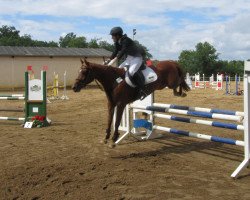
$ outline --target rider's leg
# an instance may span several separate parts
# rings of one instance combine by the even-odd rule
[[[127,56],[127,58],[120,64],[118,68],[124,68],[125,70],[126,71],[127,71],[130,64],[130,62],[132,58],[131,56]],[[117,84],[118,83],[121,83],[123,79],[120,77],[116,79]]]
[[[129,74],[133,77],[134,75],[139,69],[142,64],[143,60],[142,61],[142,57],[132,57],[132,58],[129,63],[130,65],[129,70]]]
[[[127,57],[119,66],[119,68],[123,68],[127,66],[130,66],[131,63],[130,63],[133,58],[134,57],[128,56]]]
[[[133,57],[133,58],[130,62],[129,73],[132,78],[132,79],[136,79],[136,81],[134,81],[140,89],[140,98],[143,99],[148,95],[144,92],[145,87],[144,86],[144,82],[142,78],[140,78],[139,74],[136,74],[136,73],[139,69],[141,67],[142,63],[143,62],[142,57]]]

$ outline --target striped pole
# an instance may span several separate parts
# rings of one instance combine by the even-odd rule
[[[5,112],[24,112],[24,109],[10,109],[0,108],[0,111]]]
[[[157,130],[164,131],[174,134],[186,136],[191,137],[207,140],[215,142],[218,142],[228,144],[240,146],[244,146],[244,141],[241,141],[228,138],[224,138],[220,137],[207,135],[198,133],[191,132],[179,130],[171,128],[165,127],[155,125],[154,124],[153,129]]]
[[[23,100],[26,98],[24,97],[0,97],[0,100]]]
[[[151,106],[134,106],[131,108],[143,110],[148,110],[158,112],[166,112],[178,114],[192,116],[205,118],[218,119],[228,120],[241,122],[243,119],[243,117],[241,116],[227,115],[221,114],[211,113],[196,111],[181,110],[177,109],[173,109],[161,107]]]
[[[24,94],[0,94],[0,97],[24,97]]]
[[[155,114],[152,116],[156,117],[170,120],[175,121],[183,122],[188,123],[202,124],[203,125],[212,126],[220,128],[223,128],[237,130],[244,130],[244,126],[242,125],[233,124],[229,123],[220,122],[204,120],[188,118],[174,116],[162,114]]]
[[[174,109],[185,110],[192,111],[196,111],[212,113],[222,114],[229,115],[244,116],[244,112],[228,110],[214,109],[207,108],[195,107],[191,107],[179,105],[171,104],[154,103],[153,102],[153,106],[168,108]]]
[[[226,77],[226,94],[225,92],[226,95],[230,94],[230,78],[227,74]]]
[[[17,121],[25,121],[25,118],[9,117],[0,117],[0,120],[4,120]]]
[[[236,73],[235,78],[235,85],[236,83],[235,90],[235,95],[239,95],[239,82],[240,84],[239,79],[239,77]]]

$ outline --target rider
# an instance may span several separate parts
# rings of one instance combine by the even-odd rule
[[[141,98],[143,98],[148,95],[143,91],[144,89],[144,80],[138,76],[138,73],[136,74],[143,62],[143,52],[141,48],[131,39],[125,34],[123,34],[123,31],[121,27],[115,27],[111,29],[110,34],[111,35],[115,45],[115,49],[113,53],[110,58],[111,60],[108,65],[110,65],[114,64],[117,60],[122,58],[125,54],[126,58],[125,60],[119,67],[119,68],[128,67],[128,76],[131,77],[132,81],[135,82],[140,89],[140,94]]]

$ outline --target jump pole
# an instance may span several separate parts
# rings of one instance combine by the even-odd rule
[[[245,61],[244,83],[244,88],[245,92],[244,93],[244,115],[245,113],[244,120],[244,143],[245,141],[244,150],[244,159],[240,165],[238,167],[232,174],[231,177],[236,178],[237,178],[240,172],[245,168],[249,166],[250,156],[250,135],[249,131],[250,131],[249,127],[250,123],[250,107],[249,103],[250,97],[250,61]]]
[[[249,107],[250,93],[249,91],[250,87],[250,61],[245,61],[244,90],[245,88],[244,97],[244,126],[240,125],[239,129],[236,130],[244,130],[244,141],[235,140],[230,138],[225,138],[197,133],[187,131],[183,131],[171,128],[154,125],[154,122],[151,116],[157,117],[161,117],[160,114],[153,114],[154,111],[160,112],[164,112],[169,111],[169,108],[156,108],[152,106],[140,105],[130,106],[130,109],[133,109],[133,116],[135,116],[135,112],[146,112],[150,115],[150,119],[153,123],[148,123],[146,119],[138,120],[134,120],[134,127],[131,131],[129,113],[129,111],[126,118],[127,122],[123,128],[126,133],[122,137],[117,140],[116,144],[120,143],[126,136],[130,135],[133,130],[140,127],[147,127],[145,126],[141,126],[142,124],[147,125],[148,129],[146,137],[140,139],[152,139],[149,137],[155,138],[155,135],[150,135],[153,129],[158,130],[164,131],[175,134],[203,139],[212,141],[217,142],[229,144],[233,145],[244,146],[244,160],[231,175],[232,178],[237,178],[242,170],[249,165],[250,157],[250,135],[249,131],[250,131],[249,127],[250,121],[249,116],[250,118],[250,105]],[[181,121],[189,123],[195,123],[198,121],[192,121],[192,119],[186,118],[181,118],[174,121]],[[184,112],[181,110],[176,113],[179,114],[185,114],[190,115],[189,111]],[[201,124],[209,125],[211,126],[212,121],[208,122],[201,122]],[[174,120],[175,119],[170,119],[174,116],[167,116],[167,118],[165,114],[163,118],[168,119]],[[207,117],[213,116],[213,113],[209,113]],[[220,119],[228,119],[229,114],[227,117],[223,116],[224,117]],[[126,106],[126,112],[127,112],[129,106]],[[196,116],[200,116],[194,113],[192,113]],[[236,117],[242,117],[241,115]],[[198,111],[192,111],[195,112],[200,112]],[[152,125],[150,128],[150,124]],[[133,132],[132,137],[134,133]]]
[[[24,95],[22,94],[0,94],[0,97],[24,97]]]
[[[222,114],[229,115],[244,116],[244,112],[238,111],[227,110],[217,109],[206,108],[198,107],[185,106],[181,105],[171,104],[154,103],[153,102],[153,106],[161,107],[165,108],[169,108],[182,110],[195,111],[205,112],[212,113]]]
[[[9,117],[0,117],[0,120],[4,120],[13,121],[25,121],[25,118]]]
[[[23,100],[26,98],[24,97],[0,97],[0,100]]]
[[[243,118],[242,116],[228,115],[223,114],[211,113],[196,111],[192,111],[176,109],[168,108],[153,106],[133,106],[134,109],[145,110],[147,110],[157,112],[165,112],[178,114],[183,115],[198,117],[216,119],[220,119],[234,121],[240,122],[244,119]]]

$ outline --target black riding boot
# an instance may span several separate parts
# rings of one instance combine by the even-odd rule
[[[143,100],[147,95],[147,93],[145,91],[145,84],[144,86],[145,82],[144,77],[141,71],[139,71],[134,74],[133,79],[139,89],[140,100]]]

